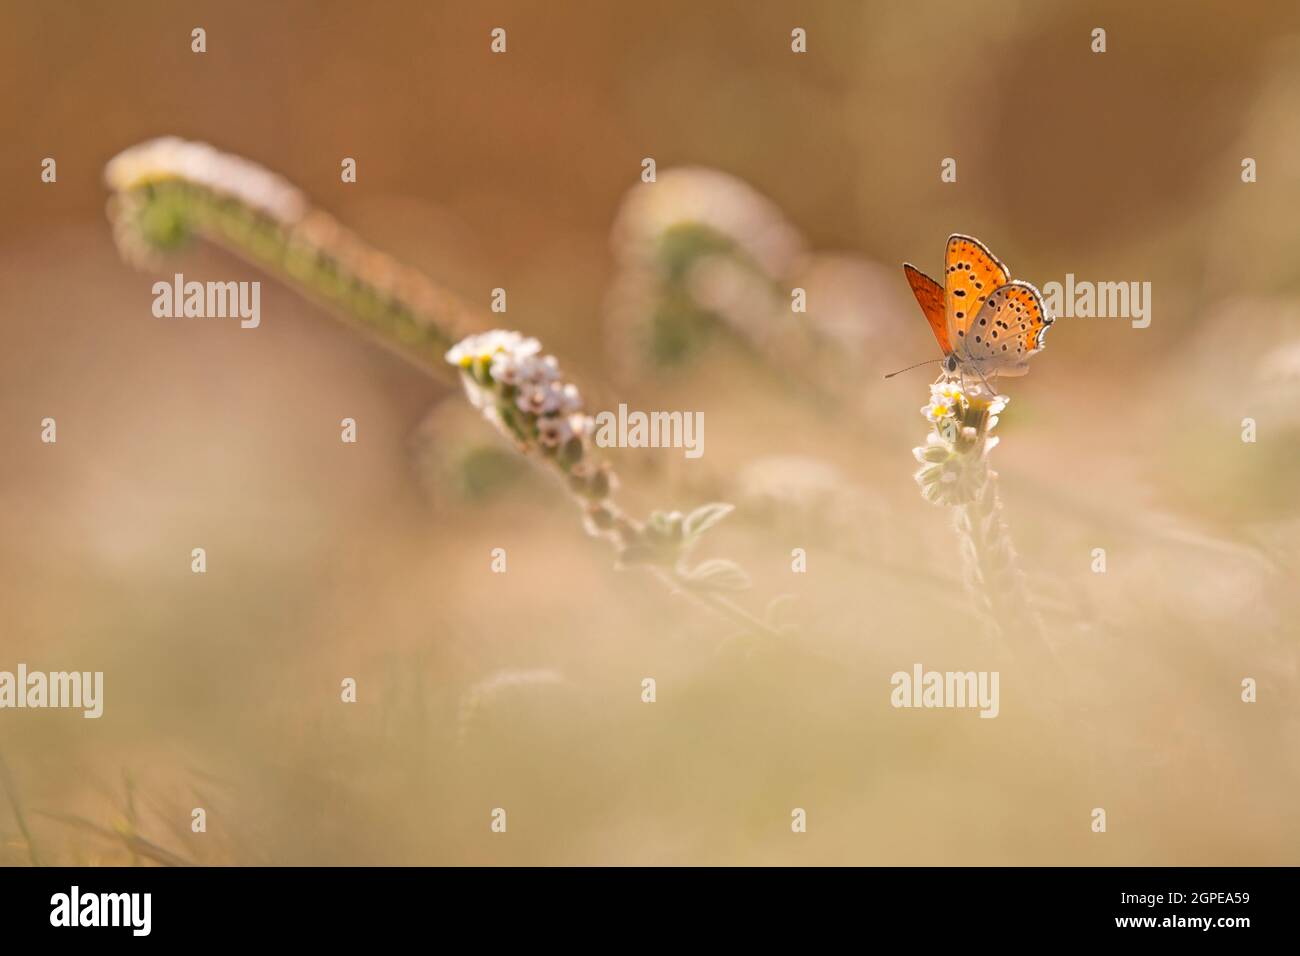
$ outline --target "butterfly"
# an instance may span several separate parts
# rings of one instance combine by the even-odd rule
[[[943,286],[906,262],[903,267],[910,286],[944,354],[943,368],[950,375],[971,371],[987,384],[987,377],[999,375],[1015,376],[1027,373],[1029,357],[1043,349],[1046,332],[1055,320],[1045,308],[1039,289],[1024,280],[1011,280],[1009,270],[982,242],[968,235],[952,234],[947,241],[945,257],[945,280]]]

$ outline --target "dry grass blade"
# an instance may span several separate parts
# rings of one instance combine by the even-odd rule
[[[53,813],[42,811],[33,811],[41,816],[94,834],[107,840],[119,843],[131,854],[147,859],[164,866],[175,867],[187,867],[195,864],[133,833],[110,829],[75,815]]]
[[[2,754],[0,754],[0,784],[4,789],[8,798],[16,823],[25,842],[32,866],[41,867],[40,859],[29,829],[27,825],[9,767]]]

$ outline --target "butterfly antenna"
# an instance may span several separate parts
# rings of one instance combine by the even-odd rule
[[[934,359],[921,362],[915,364],[888,374],[884,375],[884,379],[888,379],[907,371],[925,365],[943,361],[943,359]]]

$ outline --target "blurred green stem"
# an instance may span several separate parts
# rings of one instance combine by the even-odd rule
[[[456,377],[442,360],[447,349],[465,333],[484,324],[465,303],[418,272],[381,253],[324,212],[311,207],[297,190],[252,163],[194,144],[165,140],[140,145],[114,159],[106,173],[113,195],[108,208],[120,250],[130,262],[153,265],[160,254],[180,248],[196,235],[249,261],[432,376],[452,384]]]

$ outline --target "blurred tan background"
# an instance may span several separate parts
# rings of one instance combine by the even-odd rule
[[[0,47],[0,448],[0,668],[105,670],[105,718],[90,722],[67,712],[0,711],[0,749],[11,782],[0,808],[0,863],[138,861],[112,831],[136,834],[187,859],[211,864],[948,863],[1296,864],[1298,574],[1300,566],[1300,283],[1294,211],[1300,207],[1300,15],[1292,3],[609,3],[4,3]],[[756,579],[749,607],[792,593],[799,631],[777,641],[738,637],[634,571],[617,571],[550,476],[519,469],[453,390],[399,361],[229,254],[201,244],[168,261],[156,277],[263,279],[261,329],[152,318],[152,276],[120,261],[104,213],[103,163],[129,145],[164,133],[207,142],[282,173],[351,228],[476,304],[508,288],[508,325],[543,339],[593,406],[704,410],[707,454],[691,463],[674,450],[611,453],[633,511],[736,501],[708,553],[740,559]],[[929,370],[882,382],[881,373],[938,353],[897,266],[906,259],[939,276],[946,235],[974,233],[1026,280],[1151,281],[1153,323],[1061,318],[1028,377],[1010,382],[997,457],[1009,522],[1066,677],[1005,665],[1000,718],[891,709],[888,677],[901,668],[980,669],[997,660],[975,636],[948,514],[922,500],[912,479]],[[821,262],[839,262],[856,281],[828,280],[809,312],[850,334],[827,399],[811,397],[736,337],[716,336],[684,367],[639,369],[612,314],[622,268],[610,248],[610,228],[648,155],[662,172],[684,164],[724,170],[772,201]],[[357,418],[361,442],[339,443],[340,418]],[[509,834],[489,833],[491,808],[508,809]],[[493,26],[508,29],[508,54],[488,53]],[[358,679],[358,704],[339,703],[339,680]],[[208,574],[190,574],[190,548],[207,548]],[[809,833],[790,834],[790,808],[808,810]],[[358,183],[339,183],[341,157],[358,159]],[[508,574],[489,573],[491,548],[508,549]],[[809,550],[809,573],[790,574],[792,547]],[[208,833],[188,832],[194,806],[208,809]],[[40,444],[43,417],[58,419],[58,444]],[[1108,833],[1089,832],[1091,808],[1107,808]],[[808,54],[789,52],[794,26],[808,29]],[[939,182],[940,160],[958,159],[958,183]],[[1243,677],[1259,681],[1259,703],[1239,701]],[[1108,573],[1090,573],[1092,548],[1108,549]],[[45,156],[58,159],[58,184],[39,181]],[[206,28],[208,53],[190,53],[192,27]],[[1258,443],[1239,440],[1245,416],[1258,419]],[[658,703],[640,703],[645,676],[658,680]],[[1245,156],[1258,160],[1259,182],[1241,183]],[[1095,26],[1107,29],[1107,53],[1089,51]]]

